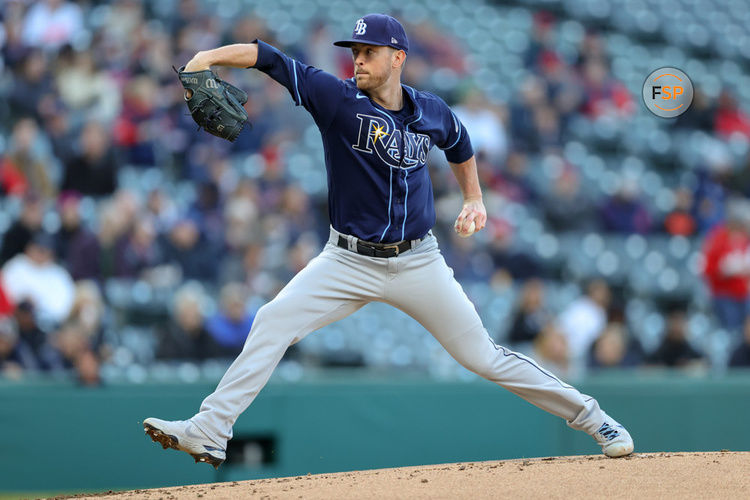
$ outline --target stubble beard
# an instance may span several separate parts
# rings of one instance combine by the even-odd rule
[[[356,86],[361,90],[366,91],[375,89],[383,85],[388,79],[389,74],[378,75],[368,72],[364,78],[355,78]]]

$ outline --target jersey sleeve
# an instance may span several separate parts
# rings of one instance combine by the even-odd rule
[[[260,40],[255,40],[258,46],[258,57],[254,68],[260,70],[285,87],[289,92],[296,105],[304,107],[313,117],[320,128],[325,130],[332,121],[344,90],[344,85],[342,81],[331,74],[293,59],[276,48]]]
[[[438,105],[438,110],[443,127],[443,135],[440,141],[436,143],[437,147],[444,150],[446,158],[450,163],[461,163],[470,159],[474,154],[473,148],[467,131],[465,127],[454,113],[443,100],[435,95]]]

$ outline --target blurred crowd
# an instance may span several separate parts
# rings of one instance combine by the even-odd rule
[[[227,21],[208,12],[198,0],[175,0],[173,9],[140,0],[30,1],[8,0],[2,4],[0,102],[0,235],[0,372],[14,378],[26,372],[75,373],[83,384],[99,385],[101,364],[233,358],[240,350],[258,307],[270,298],[321,249],[328,230],[324,184],[299,173],[294,154],[300,144],[319,142],[307,115],[295,107],[284,89],[256,71],[224,70],[221,75],[249,92],[247,107],[251,123],[231,145],[198,130],[187,113],[173,66],[183,65],[195,52],[225,44],[263,39],[301,60],[346,78],[352,75],[350,54],[331,45],[337,35],[323,17],[307,25],[301,40],[290,44],[260,18],[249,13]],[[708,360],[686,340],[687,300],[666,306],[662,345],[647,353],[625,322],[622,301],[601,278],[582,283],[580,296],[556,311],[545,304],[545,282],[562,278],[515,245],[517,228],[502,207],[512,203],[536,208],[545,227],[554,233],[662,234],[705,240],[705,271],[716,321],[738,338],[731,365],[750,366],[750,323],[747,319],[750,269],[750,220],[744,198],[750,195],[750,161],[735,166],[726,155],[715,155],[689,184],[672,186],[674,204],[663,214],[643,198],[638,179],[623,178],[609,196],[594,195],[582,181],[580,168],[562,155],[575,120],[629,122],[637,112],[638,98],[613,76],[604,38],[594,30],[586,33],[574,57],[555,50],[556,18],[542,11],[534,16],[532,39],[524,58],[526,76],[507,102],[497,102],[472,83],[471,50],[428,21],[407,25],[411,47],[404,75],[406,83],[442,95],[466,125],[475,148],[490,219],[484,236],[463,240],[451,233],[452,221],[460,208],[459,192],[442,155],[431,157],[441,247],[460,282],[481,281],[519,290],[515,311],[502,332],[490,332],[500,341],[533,352],[564,375],[575,367],[706,366]],[[720,140],[750,138],[750,119],[729,90],[712,100],[698,90],[692,108],[673,123],[674,130],[701,130]],[[124,353],[124,330],[131,324],[148,324],[148,354]],[[555,161],[549,182],[534,175],[529,166],[538,158]],[[310,144],[312,166],[324,176],[322,152]],[[436,81],[435,74],[452,75],[452,84]],[[124,183],[124,171],[137,180]]]

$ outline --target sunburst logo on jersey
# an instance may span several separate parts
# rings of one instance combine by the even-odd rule
[[[373,140],[374,142],[378,140],[387,136],[388,136],[388,132],[385,131],[385,127],[383,126],[379,126],[379,127],[374,123],[372,124],[373,130],[372,132],[373,136]]]

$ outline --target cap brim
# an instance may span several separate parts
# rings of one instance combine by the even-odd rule
[[[333,45],[341,47],[350,47],[354,44],[357,43],[369,45],[380,46],[389,46],[389,45],[378,42],[372,40],[358,39],[349,39],[347,40],[343,40],[334,42]]]

